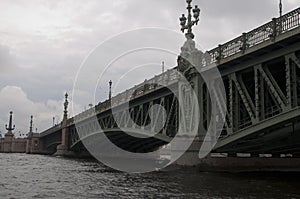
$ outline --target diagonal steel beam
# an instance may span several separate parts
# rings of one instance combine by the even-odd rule
[[[267,66],[264,70],[272,84],[283,101],[286,106],[287,103],[287,99],[286,97],[277,83],[270,71],[268,67]]]
[[[289,55],[286,57],[290,59],[300,68],[300,61],[296,55],[294,54],[296,53],[293,53]]]
[[[251,119],[252,123],[255,123],[256,119],[254,113],[254,106],[249,94],[244,85],[242,86],[240,81],[238,81],[238,79],[235,73],[233,73],[230,77],[233,82],[234,82],[237,89],[242,100],[249,115]],[[244,86],[244,89],[243,87]],[[250,104],[251,103],[253,104]]]
[[[259,84],[259,75],[256,65],[254,68],[254,73],[255,89],[255,113],[257,121],[260,121],[261,118],[260,117],[261,115],[259,114],[263,112],[262,111],[260,108],[261,108],[260,103],[260,92],[259,94],[260,88],[262,85]]]
[[[222,110],[226,110],[226,107],[223,106],[225,103],[222,104],[220,100],[220,98],[216,89],[215,88],[214,86],[212,89],[214,97],[216,98],[216,103],[221,115],[222,119],[223,120],[225,121],[225,125],[227,132],[231,132],[232,131],[229,124],[228,123],[226,119],[226,113]]]
[[[170,124],[171,120],[173,111],[175,107],[175,100],[176,98],[174,94],[172,101],[170,109],[167,116],[166,125],[166,129]],[[175,111],[174,114],[176,114]]]
[[[289,103],[288,105],[290,109],[297,106],[297,74],[296,67],[297,65],[300,69],[300,62],[298,58],[296,57],[295,53],[291,53],[293,54],[287,55],[285,56],[286,74],[286,83],[287,99]]]
[[[285,111],[288,108],[285,105],[285,104],[280,95],[278,92],[280,91],[278,89],[277,91],[273,83],[270,79],[269,77],[262,67],[262,65],[260,65],[257,67],[259,71],[260,72],[262,77],[265,81],[267,83],[268,87],[271,92],[271,94],[275,97],[276,101],[280,107],[281,109]]]
[[[254,102],[253,102],[247,89],[241,76],[242,75],[238,75],[237,77],[237,81],[238,81],[245,96],[252,110],[253,113],[255,110]]]

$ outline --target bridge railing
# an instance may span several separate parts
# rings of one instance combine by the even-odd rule
[[[205,65],[209,65],[215,63],[219,63],[223,59],[230,57],[239,53],[245,53],[249,49],[262,43],[270,40],[274,40],[277,36],[288,32],[300,26],[300,7],[290,12],[279,18],[273,18],[273,20],[247,33],[244,33],[240,36],[205,53],[211,58],[205,60]],[[174,83],[178,80],[178,76],[176,68],[174,68],[163,73],[149,80],[145,80],[142,84],[137,85],[132,88],[113,97],[111,101],[107,100],[98,104],[95,108],[97,113],[99,113],[111,109],[112,106],[117,106],[136,98],[163,87],[162,85],[169,85]],[[76,116],[76,120],[86,118],[94,114],[94,107],[88,110],[83,112]]]
[[[300,8],[297,9],[283,16],[281,19],[282,32],[280,33],[284,33],[289,31],[297,27],[299,27],[300,23]]]
[[[292,30],[300,26],[300,8],[292,11],[288,13],[280,18],[275,18],[271,21],[247,33],[243,33],[243,35],[217,47],[207,52],[211,57],[211,63],[207,63],[210,64],[222,61],[221,59],[227,58],[236,54],[241,53],[245,53],[246,50],[250,48],[258,45],[264,42],[269,40],[273,40],[279,35],[283,34]]]
[[[113,101],[113,106],[118,105],[123,102],[131,100],[141,96],[145,94],[161,88],[167,86],[165,85],[170,85],[175,83],[178,79],[178,74],[176,70],[177,69],[171,69],[149,80],[145,80],[144,82],[140,84],[135,86],[129,90],[124,92],[120,94],[120,96],[117,95],[112,101]]]
[[[138,85],[137,85],[130,89],[118,94],[110,99],[112,100],[107,100],[98,104],[95,107],[96,114],[103,112],[112,108],[113,107],[123,104],[129,101],[137,98],[151,92],[162,88],[168,85],[171,85],[177,82],[179,77],[178,75],[177,68],[174,68],[152,78],[153,79],[146,80],[142,83]],[[91,108],[75,116],[75,120],[78,121],[82,120],[91,116],[95,114],[94,109],[94,108]],[[68,124],[70,124],[74,123],[74,118],[70,118]]]
[[[58,124],[52,127],[41,133],[41,137],[46,136],[61,129],[61,124],[62,123]]]
[[[105,102],[103,107],[104,109],[109,108],[110,108],[110,104],[112,106],[117,106],[124,103],[137,98],[155,90],[161,89],[167,85],[175,84],[178,80],[178,74],[176,69],[171,69],[149,80],[145,80],[143,83],[139,84],[128,90],[119,94],[112,98],[111,102],[111,104],[109,100]],[[98,105],[101,107],[102,103]]]

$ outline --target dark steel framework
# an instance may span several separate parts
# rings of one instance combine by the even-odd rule
[[[300,8],[299,8],[279,18],[275,18],[270,22],[216,48],[205,53],[203,63],[205,67],[215,63],[221,72],[226,90],[227,104],[227,113],[222,112],[220,106],[218,116],[226,119],[225,125],[214,152],[227,153],[239,152],[244,153],[300,153],[300,136],[296,132],[300,130],[299,119],[300,113]],[[91,120],[94,108],[86,111],[68,120],[69,132],[69,149],[73,149],[80,144],[81,139],[89,136],[98,131],[99,125],[107,135],[111,134],[114,140],[119,140],[119,145],[132,151],[143,151],[152,150],[168,142],[175,134],[178,128],[178,101],[173,93],[161,85],[168,85],[177,89],[178,77],[177,68],[167,71],[104,102],[100,103],[95,107],[97,119]],[[117,107],[118,112],[117,116],[121,122],[122,128],[132,129],[149,123],[149,108],[156,103],[166,108],[167,121],[159,136],[142,144],[137,140],[122,137],[117,130],[121,128],[117,126],[112,114],[111,107]],[[218,92],[209,93],[204,82],[199,88],[199,94],[201,111],[200,130],[207,130],[210,122],[210,98],[215,97],[218,106],[222,105]],[[45,136],[57,131],[59,127],[54,127],[44,132]],[[76,125],[77,129],[83,128],[87,135],[78,135],[74,121],[77,121]],[[129,123],[125,115],[126,110],[135,123]],[[122,109],[124,103],[130,101],[129,110]],[[152,129],[145,129],[141,128],[140,131],[146,133]],[[151,141],[157,143],[151,145]],[[217,86],[217,82],[212,82]]]

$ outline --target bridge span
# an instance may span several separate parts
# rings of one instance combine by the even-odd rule
[[[65,115],[61,124],[48,129],[40,134],[40,151],[51,154],[56,153],[66,154],[71,153],[80,155],[87,152],[82,140],[88,140],[92,144],[101,145],[101,140],[97,140],[97,132],[101,131],[117,146],[128,151],[139,153],[145,153],[153,151],[167,144],[175,137],[179,127],[180,107],[178,97],[179,93],[186,93],[179,85],[181,73],[191,82],[199,100],[200,114],[200,120],[198,130],[198,140],[203,141],[211,121],[220,118],[225,120],[221,135],[212,139],[219,139],[214,147],[211,154],[220,154],[230,157],[240,154],[248,154],[253,157],[258,157],[262,154],[269,154],[275,157],[289,156],[295,158],[300,156],[300,7],[257,28],[211,50],[204,53],[197,52],[199,67],[185,61],[189,59],[181,55],[178,58],[178,66],[146,81],[95,106],[71,118],[67,118],[67,110],[65,106]],[[192,68],[197,68],[204,72],[216,67],[220,71],[223,81],[226,95],[223,99],[218,92],[209,93],[207,84],[199,74],[195,74]],[[155,129],[157,125],[162,127],[155,136],[148,138],[138,138],[133,135],[146,135]],[[218,109],[216,118],[211,118],[212,97],[216,100]],[[153,114],[153,105],[165,108],[165,115]],[[129,135],[119,129],[128,129],[133,134]],[[217,88],[218,82],[211,82]],[[160,125],[162,116],[165,123]],[[147,125],[154,121],[155,126]]]

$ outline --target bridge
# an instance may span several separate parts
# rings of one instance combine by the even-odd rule
[[[199,100],[200,115],[197,139],[202,142],[213,119],[224,118],[225,123],[221,130],[221,135],[217,137],[217,142],[211,153],[224,154],[228,157],[236,156],[241,153],[256,157],[262,154],[270,154],[274,157],[280,157],[288,154],[292,157],[299,157],[300,151],[300,51],[300,7],[257,28],[211,50],[204,53],[198,52],[194,55],[202,66],[196,66],[186,61],[188,59],[181,54],[178,58],[178,65],[173,68],[103,102],[71,118],[67,118],[67,111],[66,107],[63,121],[58,125],[48,129],[40,134],[40,151],[49,154],[61,152],[65,154],[71,153],[80,155],[87,151],[83,143],[86,139],[91,144],[101,145],[101,140],[97,140],[97,132],[101,131],[112,142],[119,147],[128,151],[138,153],[145,153],[154,151],[167,144],[175,137],[179,127],[179,118],[181,113],[178,96],[185,97],[186,90],[182,90],[180,83],[180,73],[187,78],[193,86]],[[225,99],[217,92],[210,93],[207,84],[199,73],[195,73],[195,67],[205,73],[216,68],[220,71],[223,81],[226,94]],[[212,97],[216,100],[217,109],[216,118],[211,118]],[[145,138],[135,137],[146,135],[156,130],[160,132],[154,136]],[[162,106],[165,110],[164,114],[152,114]],[[132,134],[123,133],[122,129],[128,129]],[[187,119],[185,125],[195,125]],[[217,82],[211,82],[217,87]],[[166,121],[160,125],[161,120]],[[158,125],[161,129],[155,129]],[[157,105],[158,109],[152,108]]]

